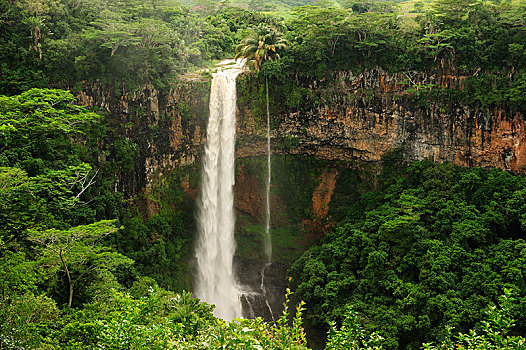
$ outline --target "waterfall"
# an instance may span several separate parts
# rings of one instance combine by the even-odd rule
[[[262,294],[264,298],[265,302],[266,305],[270,313],[273,322],[275,322],[275,318],[272,309],[268,300],[267,293],[265,285],[265,272],[267,268],[272,264],[270,262],[266,264],[265,265],[261,271],[261,281],[260,288],[263,294]]]
[[[268,77],[265,78],[266,92],[266,101],[267,123],[267,168],[266,191],[266,207],[265,230],[264,244],[267,262],[263,267],[261,271],[261,281],[260,288],[266,304],[266,305],[274,322],[275,320],[271,307],[268,301],[267,292],[265,286],[265,270],[271,265],[272,259],[272,245],[270,229],[270,195],[271,173],[271,168],[270,125],[269,96]]]
[[[210,97],[210,113],[207,130],[207,137],[204,156],[202,190],[199,206],[198,221],[198,240],[196,248],[196,253],[198,273],[195,293],[197,297],[206,302],[216,305],[214,314],[218,317],[228,320],[241,316],[240,290],[237,285],[233,270],[233,258],[235,250],[234,233],[235,218],[233,207],[234,167],[235,143],[236,81],[236,77],[241,71],[243,62],[236,63],[232,59],[221,63],[224,68],[213,74]]]
[[[268,78],[265,79],[266,87],[266,100],[267,122],[267,169],[266,192],[266,211],[265,234],[265,251],[267,258],[268,263],[270,263],[272,259],[272,246],[270,230],[270,195],[271,173],[271,160],[270,137],[270,122],[269,103],[268,82]]]

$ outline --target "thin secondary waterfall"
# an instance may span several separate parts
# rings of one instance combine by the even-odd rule
[[[271,265],[272,257],[272,245],[270,229],[270,195],[271,173],[271,159],[270,136],[270,122],[269,103],[268,80],[267,76],[265,80],[266,90],[266,101],[267,123],[267,168],[266,191],[266,210],[264,243],[267,262],[261,270],[261,281],[260,288],[264,296],[265,302],[273,321],[275,321],[272,309],[269,303],[265,286],[265,270]]]
[[[265,79],[266,87],[266,101],[267,123],[267,170],[266,193],[266,205],[265,240],[265,251],[267,258],[268,263],[270,263],[272,259],[272,246],[270,230],[270,195],[271,173],[271,160],[270,137],[270,122],[269,103],[268,82],[268,78]]]
[[[240,293],[233,271],[233,258],[235,250],[234,231],[235,219],[233,206],[234,167],[235,145],[236,77],[242,70],[243,62],[236,63],[232,59],[221,63],[223,67],[213,75],[210,97],[210,113],[207,130],[207,138],[205,149],[201,199],[199,207],[198,222],[199,235],[196,250],[198,272],[196,290],[196,296],[202,300],[216,305],[214,314],[218,317],[228,320],[242,316]]]

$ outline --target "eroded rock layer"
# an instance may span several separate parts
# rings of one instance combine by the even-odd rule
[[[472,108],[458,103],[445,104],[441,102],[417,100],[415,92],[428,89],[431,85],[437,88],[462,89],[464,78],[452,75],[396,74],[390,75],[381,71],[370,71],[357,75],[344,71],[329,82],[315,81],[304,84],[317,103],[309,108],[282,112],[277,118],[280,122],[274,130],[274,137],[277,141],[283,137],[295,139],[295,147],[287,149],[288,153],[312,155],[322,159],[344,160],[379,161],[383,154],[396,148],[402,149],[407,161],[430,159],[439,162],[449,161],[462,166],[495,167],[522,172],[526,169],[525,143],[526,139],[524,115],[522,111],[513,112],[499,107]],[[254,156],[260,152],[263,146],[259,143],[244,144],[238,149],[239,156]],[[255,123],[250,110],[241,106],[243,124],[250,126]],[[254,128],[250,127],[245,132],[254,135]]]
[[[431,86],[453,89],[462,89],[465,77],[448,74],[429,75],[414,73],[389,74],[380,70],[373,70],[356,75],[349,72],[341,72],[329,79],[295,82],[308,92],[303,105],[292,108],[279,101],[273,101],[273,153],[310,155],[322,159],[352,161],[377,162],[387,152],[400,148],[408,161],[430,159],[438,162],[449,161],[462,166],[496,167],[521,172],[526,171],[526,135],[523,111],[514,112],[498,107],[473,108],[457,103],[444,104],[440,102],[416,100],[414,92],[427,89]],[[116,91],[97,84],[91,85],[78,95],[79,102],[88,106],[93,106],[110,114],[109,125],[122,137],[137,145],[138,152],[132,169],[124,169],[118,173],[116,189],[130,195],[137,194],[172,169],[191,164],[198,160],[203,149],[208,111],[209,82],[205,80],[190,80],[180,79],[171,90],[161,93],[152,86],[147,86],[131,91]],[[247,94],[248,98],[238,98],[238,112],[236,156],[240,158],[265,155],[264,123],[249,101],[259,98],[257,94],[251,96],[246,86],[238,89],[238,94]],[[283,98],[271,90],[271,99]],[[251,85],[257,84],[257,79],[248,80]]]

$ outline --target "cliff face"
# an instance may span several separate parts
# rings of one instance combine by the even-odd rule
[[[429,159],[439,162],[449,161],[462,166],[496,167],[521,172],[526,171],[526,127],[522,110],[515,113],[499,108],[472,109],[457,103],[448,105],[442,103],[417,101],[407,89],[408,84],[424,90],[431,84],[439,87],[462,88],[464,78],[452,75],[389,74],[379,70],[374,70],[355,75],[350,72],[341,72],[330,79],[295,82],[307,93],[297,108],[283,107],[283,97],[271,90],[273,153],[310,155],[321,159],[374,162],[379,161],[384,153],[401,148],[407,161]],[[132,169],[121,168],[117,176],[116,190],[132,196],[147,188],[154,181],[175,168],[195,163],[201,153],[206,137],[206,124],[208,113],[209,82],[205,79],[180,79],[169,92],[161,93],[151,86],[144,86],[133,91],[118,91],[93,83],[78,95],[79,103],[97,108],[109,114],[109,126],[115,134],[138,146]],[[254,110],[254,100],[259,99],[257,81],[245,73],[238,88],[237,158],[265,155],[265,124],[263,112]],[[115,138],[105,142],[115,142]]]
[[[421,160],[427,158],[439,162],[449,161],[462,166],[495,167],[522,172],[526,170],[526,136],[524,116],[521,111],[513,113],[498,107],[493,108],[473,109],[459,104],[445,105],[439,102],[428,102],[416,101],[414,94],[408,93],[407,82],[424,90],[431,84],[435,86],[462,89],[464,77],[445,75],[438,76],[390,74],[380,71],[369,71],[355,76],[350,72],[342,72],[330,81],[314,81],[304,84],[311,95],[310,99],[318,100],[314,107],[293,111],[281,111],[274,133],[276,141],[283,137],[294,140],[294,147],[288,147],[287,153],[312,155],[323,159],[340,160],[379,161],[384,153],[400,147],[408,161]],[[257,144],[242,145],[238,153],[242,156],[255,155],[263,148]],[[248,108],[241,106],[243,122],[248,125],[255,123]],[[240,133],[254,133],[250,128]]]
[[[108,115],[108,127],[111,131],[110,139],[102,141],[109,143],[112,153],[108,156],[119,161],[120,153],[126,153],[133,158],[133,164],[129,166],[119,166],[116,177],[115,191],[123,192],[127,197],[133,196],[150,187],[152,183],[176,168],[193,164],[198,157],[205,140],[208,111],[209,81],[182,79],[177,82],[170,91],[163,94],[150,85],[140,87],[132,91],[127,91],[123,88],[120,92],[101,84],[91,84],[77,95],[78,103],[88,106]],[[119,149],[116,144],[128,144],[127,149]]]

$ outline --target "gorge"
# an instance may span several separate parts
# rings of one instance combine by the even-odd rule
[[[481,348],[522,349],[526,343],[526,21],[526,1],[432,0],[428,1],[204,0],[0,0],[0,349],[229,349],[348,350],[350,343],[360,349],[396,350]],[[231,56],[246,59],[246,69],[231,61],[218,63]]]
[[[274,245],[276,255],[268,269],[267,284],[261,285],[260,271],[266,260],[259,237],[264,234],[265,210],[265,166],[262,162],[267,153],[266,121],[263,102],[257,88],[257,79],[249,73],[242,73],[237,83],[236,133],[234,203],[237,218],[236,237],[240,245],[234,261],[234,269],[240,273],[240,283],[253,291],[268,290],[271,310],[280,310],[284,289],[287,284],[286,271],[292,260],[311,243],[326,234],[332,224],[332,202],[350,190],[344,188],[350,175],[355,181],[353,191],[362,192],[372,188],[383,156],[393,151],[399,152],[407,162],[428,159],[440,162],[447,161],[466,166],[498,167],[521,172],[524,166],[525,129],[521,111],[512,111],[495,107],[478,109],[459,104],[445,105],[439,102],[417,103],[416,96],[401,83],[406,77],[402,74],[390,74],[378,69],[354,75],[350,72],[340,72],[323,81],[311,80],[294,82],[295,89],[301,89],[303,96],[300,108],[271,103],[271,143],[275,161],[274,180],[290,178],[289,182],[275,184],[271,191],[274,232],[281,236]],[[145,191],[147,195],[141,205],[146,216],[153,216],[160,210],[158,200],[153,200],[159,182],[182,169],[196,173],[202,161],[209,98],[208,79],[183,76],[169,93],[161,94],[151,87],[115,98],[112,92],[97,88],[86,89],[78,98],[84,104],[105,108],[117,117],[113,119],[132,126],[124,132],[140,149],[132,172],[119,174],[118,189],[132,195]],[[464,78],[445,73],[428,76],[421,74],[412,78],[416,85],[425,86],[431,81],[447,89],[461,88]],[[255,294],[247,293],[241,301],[247,311],[251,303],[265,318],[271,320],[272,316],[262,299],[251,299]],[[179,184],[193,202],[199,183],[192,174],[181,177]],[[270,101],[286,99],[280,91],[280,81],[270,82]]]
[[[425,104],[415,103],[415,96],[400,82],[407,78],[402,74],[390,74],[378,69],[354,75],[350,72],[340,72],[330,79],[299,81],[292,84],[303,91],[303,106],[299,109],[281,104],[271,106],[273,152],[312,155],[320,159],[354,161],[378,162],[386,152],[402,147],[407,161],[430,158],[436,161],[448,161],[465,166],[496,167],[522,172],[525,165],[525,135],[522,111],[496,107],[473,108],[459,103],[445,104],[438,101]],[[79,103],[109,112],[116,127],[126,124],[130,126],[121,131],[139,145],[139,153],[132,173],[119,175],[118,189],[129,195],[133,195],[150,186],[157,179],[177,167],[191,165],[200,157],[205,132],[208,103],[208,80],[197,77],[182,77],[171,91],[162,94],[151,86],[145,86],[138,90],[117,95],[110,89],[97,84],[86,87],[78,96]],[[259,113],[257,90],[254,79],[244,75],[240,80],[239,96],[238,117],[236,132],[240,141],[236,149],[236,159],[266,154],[264,124]],[[412,78],[417,86],[433,82],[450,90],[460,89],[464,78],[444,73],[430,75],[420,74]],[[280,91],[271,89],[270,100],[283,98]]]

